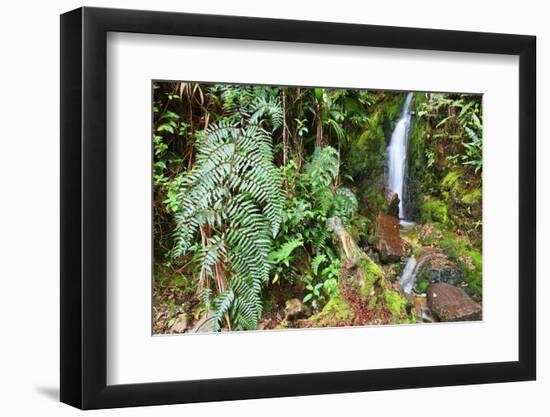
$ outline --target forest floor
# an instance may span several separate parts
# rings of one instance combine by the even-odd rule
[[[381,262],[374,248],[368,246],[363,249],[376,259],[390,285],[391,289],[400,293],[406,298],[408,314],[415,319],[411,322],[422,323],[437,321],[446,321],[441,318],[436,318],[428,306],[428,299],[427,295],[429,286],[441,282],[452,287],[469,292],[476,301],[480,299],[469,290],[467,277],[452,258],[460,260],[462,267],[468,270],[474,270],[474,260],[466,253],[453,253],[449,256],[438,248],[445,237],[435,224],[413,225],[398,228],[404,251],[397,261]],[[208,313],[202,305],[195,291],[189,288],[187,279],[174,280],[167,275],[156,283],[154,290],[153,317],[153,334],[170,334],[191,333],[199,331],[208,331]],[[264,311],[258,325],[258,330],[268,330],[286,328],[311,327],[309,320],[323,310],[324,303],[314,308],[302,301],[306,293],[304,285],[297,284],[289,285],[288,281],[282,280],[276,284],[268,286],[264,293]],[[406,295],[399,283],[405,266],[412,255],[416,260],[417,276],[413,291]],[[459,299],[466,302],[465,307],[477,309],[478,304],[474,302],[470,304],[470,297],[462,299],[459,292]],[[460,241],[459,236],[452,236],[451,240]],[[318,324],[314,327],[323,327]]]

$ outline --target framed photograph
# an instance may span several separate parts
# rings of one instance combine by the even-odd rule
[[[535,37],[530,36],[241,17],[93,8],[82,8],[61,15],[61,402],[87,409],[533,380],[536,376]]]

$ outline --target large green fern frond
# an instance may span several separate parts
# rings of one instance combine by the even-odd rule
[[[218,293],[209,304],[213,310],[218,329],[227,314],[235,329],[251,329],[256,327],[262,311],[261,295],[262,287],[268,280],[270,267],[267,257],[270,252],[273,238],[278,233],[282,220],[284,201],[280,171],[276,167],[273,161],[272,137],[262,126],[267,117],[275,129],[282,113],[278,101],[270,97],[251,100],[246,88],[243,92],[229,86],[224,92],[227,107],[241,106],[242,121],[226,120],[210,126],[198,135],[195,163],[192,169],[183,179],[178,196],[181,208],[176,214],[175,244],[172,254],[177,257],[184,255],[198,240],[202,246],[199,258],[201,285],[211,282],[219,283],[229,276],[229,288],[217,288]],[[223,278],[217,277],[222,268]]]

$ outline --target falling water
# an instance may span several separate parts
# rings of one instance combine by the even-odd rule
[[[416,280],[416,276],[415,269],[417,263],[414,254],[408,260],[406,264],[403,272],[401,277],[399,281],[400,286],[406,294],[411,294],[413,286]]]
[[[412,99],[413,93],[409,92],[406,97],[403,108],[402,114],[396,125],[392,134],[390,144],[388,148],[388,185],[389,189],[396,193],[400,199],[399,206],[399,218],[406,221],[406,213],[404,207],[404,195],[405,179],[407,163],[407,148],[408,138],[411,116],[409,109]]]

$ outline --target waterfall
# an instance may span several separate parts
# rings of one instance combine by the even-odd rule
[[[409,108],[413,97],[413,93],[409,92],[406,97],[403,107],[402,114],[396,125],[392,134],[390,144],[388,148],[388,188],[397,194],[400,200],[399,205],[399,218],[406,221],[406,214],[404,202],[405,197],[405,193],[407,161],[407,151],[408,137],[411,118],[411,114]]]
[[[416,259],[413,254],[407,261],[405,268],[399,281],[399,283],[403,290],[407,294],[411,294],[414,285],[416,280],[416,273],[415,268],[417,264]]]

